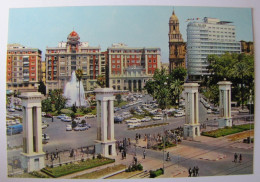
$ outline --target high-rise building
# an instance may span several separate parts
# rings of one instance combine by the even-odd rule
[[[57,89],[63,89],[68,81],[70,81],[72,72],[78,69],[82,69],[83,73],[82,82],[85,90],[93,90],[96,86],[96,79],[98,75],[104,74],[105,61],[103,59],[104,55],[101,51],[101,47],[91,47],[88,42],[80,42],[80,38],[77,32],[73,31],[67,36],[67,42],[59,42],[58,47],[46,48],[46,57],[45,55],[46,63],[46,91],[47,93],[52,90]]]
[[[188,74],[189,80],[200,80],[204,76],[209,74],[207,67],[209,64],[207,60],[208,55],[212,54],[219,55],[226,53],[224,52],[237,53],[241,53],[240,42],[236,41],[236,36],[235,27],[232,22],[226,21],[221,21],[218,19],[205,17],[203,22],[191,21],[193,22],[188,23],[187,28],[187,62]]]
[[[185,68],[185,63],[186,45],[184,41],[183,40],[181,32],[180,34],[179,25],[179,21],[177,15],[176,17],[174,10],[169,20],[169,31],[168,35],[169,39],[169,59],[170,73],[174,68],[178,67],[182,67]]]
[[[42,59],[41,55],[42,51],[37,48],[29,48],[19,44],[8,44],[7,51],[7,67],[6,78],[7,88],[8,90],[12,90],[15,92],[26,92],[37,91],[38,89],[38,84],[41,79],[41,63]]]
[[[127,45],[120,43],[117,44],[112,44],[112,46],[107,49],[108,54],[109,76],[109,87],[119,90],[141,91],[144,87],[147,80],[152,79],[155,69],[161,69],[161,52],[160,48],[140,48],[128,47]]]

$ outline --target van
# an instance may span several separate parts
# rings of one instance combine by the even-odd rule
[[[21,133],[23,130],[23,125],[19,124],[15,125],[9,126],[7,128],[7,135],[11,135]]]

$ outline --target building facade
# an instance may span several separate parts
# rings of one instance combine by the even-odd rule
[[[33,92],[38,90],[38,84],[42,77],[41,73],[41,68],[42,54],[41,50],[40,50],[36,48],[29,48],[19,44],[8,44],[7,51],[7,68],[6,77],[7,89],[18,93],[19,92]]]
[[[176,17],[174,10],[169,20],[169,31],[168,35],[169,39],[169,65],[170,73],[174,68],[178,67],[182,67],[185,68],[186,66],[185,62],[186,48],[186,44],[183,40],[182,35],[180,32],[179,27],[179,21],[177,15]]]
[[[96,86],[96,80],[98,75],[104,74],[104,69],[106,61],[105,60],[105,55],[101,51],[101,47],[91,47],[88,42],[80,42],[80,38],[77,32],[73,31],[67,36],[67,42],[59,42],[58,47],[46,48],[46,57],[45,55],[46,63],[46,91],[48,94],[51,90],[58,89],[63,89],[68,81],[70,81],[72,72],[78,69],[82,69],[83,73],[82,82],[85,90],[93,90]]]
[[[160,48],[138,48],[128,47],[127,45],[120,43],[116,44],[112,44],[112,46],[107,49],[108,56],[109,74],[109,87],[118,90],[127,90],[135,92],[143,90],[144,87],[147,80],[152,79],[154,73],[156,69],[161,69],[161,52]]]
[[[203,22],[199,22],[195,21],[188,23],[187,28],[187,59],[188,79],[192,81],[196,81],[201,80],[202,77],[209,74],[207,67],[209,64],[207,60],[207,56],[211,54],[220,55],[226,52],[235,53],[240,53],[241,51],[240,42],[236,41],[236,36],[235,27],[231,22],[225,21],[221,21],[218,19],[205,17]]]

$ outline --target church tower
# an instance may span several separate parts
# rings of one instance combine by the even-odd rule
[[[179,29],[179,22],[178,18],[175,14],[174,10],[173,9],[172,15],[169,20],[169,34],[168,32],[169,40],[169,68],[170,72],[177,67],[181,67],[185,68],[185,62],[186,46],[185,42],[183,42],[182,36]]]

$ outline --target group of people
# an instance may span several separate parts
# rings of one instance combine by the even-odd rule
[[[242,154],[239,154],[235,153],[234,156],[234,161],[233,162],[237,163],[237,162],[241,163],[242,161]]]
[[[51,162],[54,161],[54,160],[59,158],[59,153],[57,149],[56,148],[56,152],[49,153],[47,150],[45,156],[46,154],[46,160],[49,160],[49,155],[50,157]]]
[[[199,175],[199,167],[198,166],[194,166],[193,168],[190,167],[188,171],[189,175],[189,177],[195,177]]]

